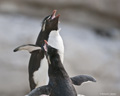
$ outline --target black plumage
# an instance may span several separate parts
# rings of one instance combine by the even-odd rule
[[[64,68],[63,64],[62,64],[58,50],[54,48],[49,45],[48,44],[46,40],[45,39],[46,44],[44,45],[43,49],[46,55],[46,57],[48,61],[49,68],[48,69],[49,81],[48,85],[39,87],[31,91],[28,95],[29,96],[37,96],[45,94],[51,96],[77,96],[76,90],[75,89],[73,85],[73,84],[77,85],[81,85],[83,82],[90,81],[96,82],[96,80],[92,77],[85,75],[81,75],[70,78],[65,69]]]
[[[59,15],[55,17],[54,17],[56,13],[56,10],[54,10],[52,14],[53,15],[50,15],[44,18],[43,22],[42,23],[42,27],[37,39],[36,44],[36,45],[42,47],[40,46],[44,45],[44,40],[47,40],[48,42],[49,35],[52,30],[58,30],[58,23]],[[41,65],[41,61],[44,57],[44,52],[42,51],[38,52],[34,51],[36,52],[32,52],[31,55],[29,62],[29,68],[28,66],[29,72],[29,78],[30,88],[31,90],[35,88],[37,85],[36,85],[33,77],[33,73],[39,69]]]

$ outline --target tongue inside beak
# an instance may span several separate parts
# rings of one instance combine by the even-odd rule
[[[54,10],[52,14],[52,18],[50,19],[58,18],[60,15],[55,16],[57,11],[58,10]]]

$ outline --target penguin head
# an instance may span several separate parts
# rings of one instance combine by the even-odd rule
[[[54,10],[52,14],[44,18],[44,19],[42,23],[42,30],[43,32],[46,31],[52,32],[50,31],[54,30],[58,30],[58,24],[59,16],[61,15],[57,15],[56,17],[56,14],[57,10]]]
[[[46,40],[44,40],[45,44],[44,43],[43,49],[49,56],[53,56],[54,54],[58,53],[58,50],[50,45],[48,43]]]
[[[55,57],[55,56],[60,54],[58,54],[58,50],[55,48],[54,48],[48,44],[46,40],[44,40],[45,44],[44,43],[43,49],[45,52],[45,54],[49,64],[51,64],[50,58]]]

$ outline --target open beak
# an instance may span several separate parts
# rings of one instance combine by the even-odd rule
[[[48,43],[45,39],[44,41],[45,43],[43,47],[46,53],[48,50]]]
[[[46,53],[46,57],[48,61],[48,64],[51,64],[50,58],[47,52],[48,52],[48,43],[45,39],[44,41],[45,43],[43,47]]]
[[[59,18],[60,14],[59,13],[56,17],[56,14],[57,10],[53,10],[53,12],[51,16],[51,18],[52,20],[58,18]]]

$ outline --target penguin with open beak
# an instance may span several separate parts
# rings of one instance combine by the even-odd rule
[[[44,55],[43,51],[40,51],[40,54],[36,53],[38,52],[33,52],[31,55],[29,63],[29,76],[30,86],[31,90],[38,87],[43,85],[48,84],[49,80],[48,75],[48,65]],[[44,44],[44,40],[48,40],[46,41],[51,42],[52,45],[57,46],[61,45],[62,46],[62,50],[61,50],[64,55],[64,48],[62,39],[59,33],[58,24],[59,20],[59,16],[61,15],[57,15],[56,17],[56,10],[54,10],[52,14],[44,18],[43,22],[42,23],[41,31],[38,37],[36,44],[38,46],[42,46]],[[56,43],[52,42],[53,39],[56,40]]]
[[[77,85],[81,85],[83,82],[84,81],[90,81],[88,80],[95,82],[97,81],[92,77],[83,75],[81,75],[74,77],[70,78],[63,66],[59,53],[59,50],[49,45],[48,44],[46,40],[45,41],[45,45],[41,48],[35,50],[44,50],[44,52],[46,56],[48,63],[49,68],[48,69],[49,81],[48,85],[45,85],[32,90],[28,95],[25,96],[37,96],[45,94],[45,95],[54,96],[77,96],[76,90],[75,89],[73,85],[73,84]]]
[[[52,15],[47,16],[43,21],[42,24],[41,32],[40,33],[37,40],[36,45],[32,44],[28,44],[17,47],[14,51],[15,52],[22,50],[27,50],[31,53],[31,57],[29,63],[29,78],[30,86],[31,90],[40,86],[47,85],[49,81],[48,72],[48,67],[47,60],[46,60],[43,48],[41,48],[45,43],[44,44],[44,40],[48,41],[48,42],[50,45],[58,50],[59,50],[59,54],[61,62],[63,63],[64,53],[64,48],[63,41],[59,33],[60,30],[58,28],[58,20],[60,15],[55,16],[56,12],[56,10],[54,10],[52,14]],[[95,82],[95,79],[93,77],[85,75],[78,75],[80,76],[72,77],[71,79],[73,84],[77,85],[81,85],[82,83],[87,81],[91,81]]]
[[[47,61],[46,59],[43,51],[37,52],[38,51],[33,51],[44,45],[44,40],[48,41],[51,45],[58,49],[59,49],[61,57],[61,61],[63,62],[64,54],[64,48],[63,41],[59,33],[60,29],[58,28],[58,24],[60,15],[56,15],[57,10],[54,10],[51,15],[48,16],[44,18],[44,20],[42,22],[41,30],[38,37],[35,45],[28,45],[30,44],[21,46],[17,49],[13,51],[24,50],[29,50],[27,51],[31,52],[31,56],[29,62],[29,66],[28,71],[29,69],[29,80],[30,88],[31,90],[40,86],[48,84],[49,80],[48,75],[48,66]]]

